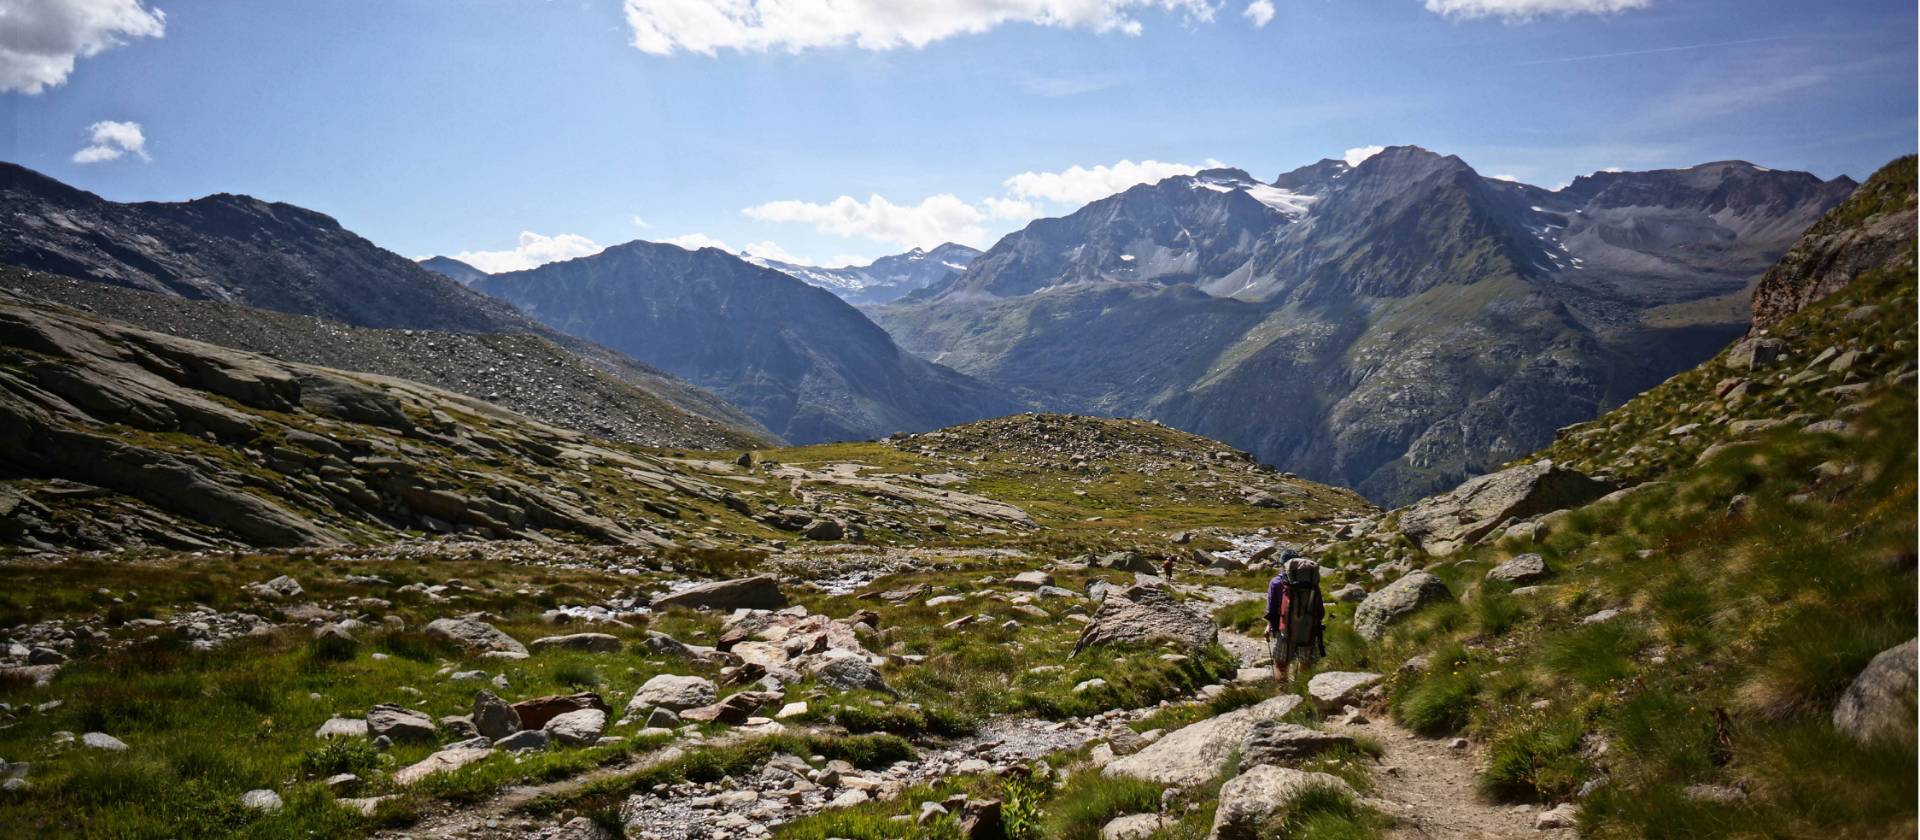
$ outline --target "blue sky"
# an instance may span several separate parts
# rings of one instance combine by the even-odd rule
[[[852,18],[755,16],[757,0],[385,0],[156,3],[148,0],[0,0],[0,156],[117,200],[171,200],[236,191],[322,210],[376,242],[410,256],[467,252],[494,267],[511,267],[638,238],[711,242],[831,264],[955,238],[983,246],[1035,214],[1056,215],[1126,183],[1220,160],[1263,177],[1367,145],[1411,143],[1460,156],[1480,170],[1551,187],[1602,167],[1657,168],[1731,158],[1858,179],[1916,144],[1916,4],[1909,0],[1266,0],[1084,0],[861,0],[875,11]]]

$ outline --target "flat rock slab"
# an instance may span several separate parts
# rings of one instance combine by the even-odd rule
[[[565,635],[545,637],[534,640],[530,646],[533,651],[552,650],[568,650],[597,653],[614,653],[621,649],[622,643],[618,637],[603,633],[577,633]]]
[[[1363,693],[1383,679],[1383,675],[1364,672],[1336,672],[1317,673],[1309,682],[1306,692],[1320,711],[1334,711],[1350,704],[1357,705]]]
[[[1328,750],[1351,746],[1355,743],[1352,737],[1340,733],[1324,731],[1275,720],[1264,720],[1256,722],[1239,747],[1240,769],[1266,764],[1288,764],[1305,760]]]
[[[1278,719],[1291,712],[1304,701],[1297,695],[1281,695],[1258,704],[1194,723],[1168,734],[1134,754],[1117,759],[1105,767],[1102,774],[1112,777],[1126,776],[1178,787],[1194,787],[1205,783],[1220,773],[1229,757],[1237,750],[1258,721]]]
[[[654,599],[652,605],[656,610],[674,606],[730,610],[737,609],[783,609],[789,604],[775,577],[759,574],[753,577],[704,583]]]
[[[627,714],[631,716],[645,712],[655,707],[662,707],[676,712],[713,704],[718,698],[718,689],[712,681],[702,677],[661,674],[649,679],[632,697],[627,707]]]
[[[430,622],[424,629],[426,635],[449,642],[473,653],[502,653],[514,657],[524,657],[528,654],[525,646],[507,634],[484,622],[469,618],[445,618]]]
[[[470,764],[483,760],[493,754],[494,750],[486,748],[455,748],[437,752],[414,764],[396,771],[392,778],[396,785],[409,786],[437,773],[450,772]]]

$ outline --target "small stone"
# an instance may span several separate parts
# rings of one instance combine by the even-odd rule
[[[249,790],[241,796],[241,803],[243,807],[268,813],[278,812],[283,806],[283,801],[275,791],[264,789]]]
[[[128,744],[110,735],[99,732],[89,732],[82,735],[80,739],[82,744],[88,748],[115,752],[129,750]]]

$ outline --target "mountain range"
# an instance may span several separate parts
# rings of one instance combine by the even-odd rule
[[[807,283],[827,290],[856,305],[887,303],[941,282],[965,269],[981,252],[977,249],[955,243],[946,243],[929,250],[914,248],[904,253],[880,258],[866,265],[834,268],[813,267],[761,257],[748,252],[741,255],[748,262],[785,273]]]
[[[1554,191],[1481,175],[1458,158],[1400,145],[1353,164],[1327,159],[1263,182],[1238,169],[1216,169],[1139,185],[1060,218],[1040,219],[1003,238],[956,276],[870,312],[904,347],[1054,410],[1146,417],[1236,444],[1271,462],[1393,504],[1436,491],[1539,447],[1561,426],[1587,419],[1709,356],[1747,328],[1747,300],[1756,279],[1805,229],[1852,191],[1855,183],[1729,161],[1676,170],[1595,173]]]
[[[662,447],[771,438],[764,428],[729,403],[668,374],[598,345],[549,329],[497,299],[467,289],[347,230],[330,217],[304,208],[225,193],[185,202],[113,202],[14,164],[0,164],[0,263],[40,273],[6,273],[3,284],[26,294],[112,313],[128,323],[301,362],[421,380],[509,407],[564,427]],[[597,411],[572,411],[574,396],[593,393]],[[468,348],[460,360],[434,360],[455,344]],[[478,335],[520,336],[510,340],[477,339]],[[62,276],[90,282],[79,286],[59,281]],[[540,387],[563,380],[575,388]]]
[[[984,384],[899,349],[884,331],[836,295],[715,248],[688,250],[675,245],[635,241],[588,256],[480,279],[471,287],[509,302],[557,330],[605,344],[722,395],[780,436],[797,443],[874,438],[902,431],[920,431],[1017,411],[1020,406]]]
[[[114,203],[13,165],[0,166],[0,262],[187,301],[224,302],[223,318],[252,306],[368,329],[532,335],[740,441],[770,434],[798,443],[882,437],[1029,409],[1153,419],[1247,449],[1263,460],[1392,505],[1436,491],[1544,445],[1559,427],[1589,419],[1713,353],[1747,329],[1750,294],[1761,273],[1856,184],[1730,160],[1670,171],[1594,173],[1552,190],[1481,175],[1459,158],[1401,145],[1354,164],[1326,159],[1265,181],[1226,167],[1136,186],[1058,218],[1038,219],[981,252],[953,243],[832,270],[635,241],[590,256],[494,276],[444,256],[415,263],[352,234],[319,212],[226,194],[180,203]],[[661,445],[692,439],[697,423],[647,437],[573,401],[507,395],[492,373],[428,381],[576,429]],[[420,378],[419,366],[295,348],[225,339],[308,363]],[[213,341],[259,329],[183,333]]]

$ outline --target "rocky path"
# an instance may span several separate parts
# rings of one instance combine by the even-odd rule
[[[1489,803],[1476,796],[1478,754],[1471,749],[1453,749],[1447,740],[1423,738],[1387,720],[1353,725],[1328,724],[1329,730],[1372,739],[1386,749],[1374,775],[1376,804],[1401,821],[1388,836],[1413,840],[1558,840],[1578,836],[1572,829],[1537,829],[1534,824],[1540,813],[1532,806],[1505,806]]]
[[[1400,820],[1388,836],[1408,840],[1565,840],[1578,836],[1574,829],[1535,829],[1539,811],[1532,806],[1504,806],[1486,802],[1475,794],[1480,756],[1475,750],[1451,748],[1449,739],[1427,739],[1385,719],[1347,725],[1329,722],[1326,729],[1378,742],[1385,751],[1374,774],[1373,804]],[[1264,667],[1271,664],[1265,643],[1259,638],[1224,629],[1220,633],[1220,644],[1241,657],[1243,667]],[[1220,606],[1261,596],[1257,593],[1208,586],[1181,587],[1188,595]]]

